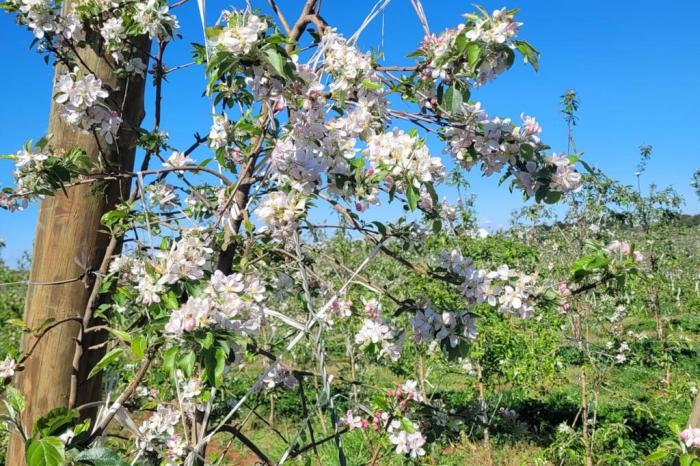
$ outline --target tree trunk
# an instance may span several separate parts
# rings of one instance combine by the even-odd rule
[[[49,319],[60,320],[67,317],[83,317],[91,290],[92,278],[90,271],[99,270],[110,236],[101,230],[100,221],[103,214],[114,208],[116,203],[129,197],[129,180],[86,184],[67,188],[65,193],[61,191],[41,202],[35,235],[30,282],[52,282],[83,276],[85,280],[55,285],[29,285],[25,306],[25,322],[31,328],[36,328]],[[58,115],[56,106],[52,99],[49,127],[51,149],[55,155],[77,146],[108,170],[133,170],[137,132],[144,115],[143,105],[145,81],[139,77],[123,78],[117,77],[109,63],[100,57],[101,45],[92,39],[91,46],[77,50],[83,72],[95,74],[110,93],[110,106],[119,113],[123,121],[115,144],[109,145],[101,138],[98,142],[94,135],[82,132],[66,124]],[[27,399],[27,407],[23,416],[24,429],[30,431],[35,419],[56,407],[67,406],[73,372],[73,359],[81,325],[75,320],[57,325],[43,336],[18,377],[18,387]],[[94,363],[101,353],[85,349],[78,372],[77,405],[98,399],[100,380],[86,380],[90,362]],[[17,435],[10,440],[7,465],[17,466],[24,465],[24,445]],[[136,42],[141,58],[147,64],[149,40],[140,37]],[[22,343],[23,351],[27,351],[37,338],[28,333]],[[69,0],[64,3],[64,11],[71,11],[78,1]],[[65,72],[64,65],[57,65],[55,72],[56,77]]]

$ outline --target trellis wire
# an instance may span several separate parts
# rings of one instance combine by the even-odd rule
[[[373,21],[375,17],[385,9],[392,0],[378,0],[378,1],[370,11],[370,12],[363,22],[353,35],[348,39],[348,44],[354,44],[357,40],[366,27]]]
[[[422,6],[421,0],[410,0],[411,3],[418,17],[420,23],[426,36],[430,34],[430,31],[426,15]]]

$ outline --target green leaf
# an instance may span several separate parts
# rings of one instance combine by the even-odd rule
[[[168,309],[178,309],[180,306],[179,302],[175,293],[171,290],[161,296],[163,297],[162,298],[163,302]]]
[[[124,331],[111,328],[108,328],[107,330],[121,340],[125,342],[131,342],[132,338],[130,334],[129,333]]]
[[[133,353],[136,358],[140,360],[144,357],[147,346],[147,341],[146,337],[142,335],[139,335],[132,338],[131,343],[131,348]]]
[[[177,358],[178,352],[178,347],[172,347],[168,349],[163,357],[163,366],[166,371],[167,372],[172,375],[175,369],[175,362]]]
[[[478,66],[481,60],[483,51],[481,46],[478,43],[472,42],[467,45],[468,62],[471,73],[475,73]]]
[[[544,202],[548,204],[553,204],[559,202],[563,196],[563,194],[559,192],[553,191],[549,191],[544,197]]]
[[[9,404],[15,412],[19,413],[23,412],[26,406],[26,402],[24,397],[19,390],[11,386],[8,386],[5,392],[6,398]]]
[[[118,359],[124,352],[124,348],[114,348],[109,352],[93,367],[88,376],[88,380],[103,370],[110,364]]]
[[[400,420],[402,430],[403,430],[409,433],[414,433],[415,429],[412,422],[408,419],[404,417]]]
[[[196,361],[196,356],[194,351],[189,351],[178,361],[177,366],[183,373],[189,379],[192,375]]]
[[[414,211],[417,207],[417,203],[419,198],[419,194],[417,189],[412,184],[411,180],[408,180],[408,186],[406,192],[408,206],[411,211]]]
[[[452,114],[457,114],[459,111],[463,102],[463,97],[461,92],[454,86],[450,86],[444,94],[443,96],[443,100],[441,104],[443,108]]]
[[[651,462],[658,461],[666,458],[669,456],[669,452],[665,450],[657,450],[645,457],[646,461]]]
[[[28,466],[61,466],[65,464],[65,448],[63,443],[58,437],[46,437],[42,439],[32,439],[27,442],[25,455],[26,457],[26,462]]]
[[[432,182],[423,183],[431,197],[432,202],[433,201],[434,205],[437,205],[439,201],[439,198]]]
[[[206,352],[205,359],[205,366],[206,376],[209,383],[214,386],[218,386],[222,383],[222,378],[225,367],[226,357],[225,351],[222,348],[218,347],[216,348],[212,348]]]
[[[378,221],[373,221],[370,223],[375,225],[382,236],[386,236],[387,231],[386,226],[382,223]]]
[[[79,418],[79,414],[77,410],[69,410],[65,407],[59,407],[52,410],[38,419],[34,424],[32,431],[34,437],[41,436],[46,437],[62,433],[67,427],[73,424],[73,421]]]
[[[89,464],[93,466],[126,466],[128,463],[120,459],[116,452],[102,446],[94,446],[92,448],[72,454],[72,458],[82,463]]]
[[[271,47],[264,50],[265,56],[268,62],[275,70],[280,76],[290,78],[292,77],[288,75],[288,69],[286,66],[287,60],[277,48]]]
[[[377,90],[383,88],[383,85],[380,83],[378,83],[367,79],[362,82],[362,86],[367,89],[370,90]]]
[[[535,71],[538,71],[539,66],[538,62],[539,56],[539,52],[527,42],[519,40],[514,42],[518,51],[523,55],[524,60],[532,66]]]

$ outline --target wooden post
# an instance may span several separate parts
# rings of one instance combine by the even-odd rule
[[[56,285],[29,285],[25,306],[25,324],[35,329],[48,319],[60,320],[67,317],[83,317],[91,291],[92,277],[88,272],[99,270],[110,236],[101,231],[100,220],[103,214],[114,208],[116,203],[129,197],[130,181],[113,181],[80,185],[67,188],[66,193],[60,191],[41,202],[35,235],[30,282],[50,282],[64,280],[84,275],[85,280]],[[98,38],[89,37],[90,45],[76,50],[82,72],[95,74],[110,93],[109,106],[120,114],[123,121],[115,144],[109,144],[93,135],[79,131],[62,120],[52,99],[49,124],[50,146],[55,155],[76,147],[83,149],[93,161],[99,161],[106,169],[133,170],[137,132],[144,115],[144,96],[145,80],[139,77],[118,77],[108,62],[101,57],[103,50]],[[25,429],[31,432],[31,426],[36,419],[56,407],[67,406],[73,370],[73,359],[80,328],[80,322],[72,321],[58,325],[43,336],[18,377],[18,387],[27,399],[27,407],[23,417]],[[86,361],[94,362],[95,355],[86,350],[81,360],[77,398],[77,405],[99,398],[99,382],[85,383]],[[19,436],[12,436],[8,450],[7,465],[24,466],[24,446]],[[148,63],[149,40],[144,37],[136,40],[135,44],[144,63]],[[25,352],[36,340],[34,336],[26,335],[21,346]],[[63,6],[64,11],[72,11],[78,0],[66,0]],[[57,65],[54,77],[66,72],[65,66]]]
[[[700,428],[700,395],[696,395],[693,406],[688,422],[688,426],[695,428]],[[680,427],[685,427],[684,425]]]

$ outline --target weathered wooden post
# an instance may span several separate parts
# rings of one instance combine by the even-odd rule
[[[32,329],[50,319],[59,321],[68,317],[82,317],[86,310],[94,277],[88,272],[100,269],[110,237],[100,230],[100,220],[103,214],[112,209],[118,201],[128,198],[130,181],[110,181],[73,186],[41,201],[35,236],[30,281],[36,283],[54,282],[84,275],[84,280],[52,285],[29,285],[25,307],[25,322]],[[75,147],[81,148],[94,160],[100,160],[112,169],[133,170],[137,132],[144,115],[144,98],[145,80],[137,76],[125,77],[115,74],[113,67],[103,59],[99,35],[93,33],[87,37],[89,46],[76,49],[83,72],[95,74],[110,93],[109,104],[119,113],[123,121],[114,144],[108,144],[94,135],[82,132],[64,122],[58,114],[56,104],[52,101],[49,126],[50,146],[56,155]],[[76,320],[57,325],[42,337],[18,378],[18,387],[27,399],[27,408],[24,414],[24,425],[28,430],[37,418],[54,408],[68,405],[74,371],[73,361],[81,324]],[[81,366],[78,377],[76,405],[96,399],[99,394],[99,383],[86,383],[87,370]],[[24,445],[19,437],[11,438],[7,459],[7,465],[19,466],[24,464]],[[147,64],[150,42],[146,37],[136,40],[137,54]],[[37,339],[28,334],[23,341],[23,351],[27,350]],[[78,1],[68,0],[63,3],[63,12],[71,11]],[[95,359],[84,347],[81,364]],[[55,77],[66,71],[64,65],[57,65]]]

